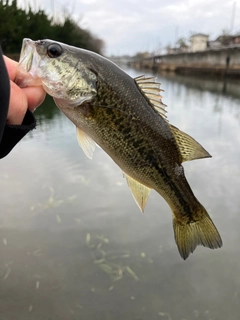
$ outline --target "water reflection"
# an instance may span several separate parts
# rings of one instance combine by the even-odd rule
[[[185,262],[179,257],[173,237],[170,209],[157,193],[152,192],[144,215],[139,213],[119,169],[102,150],[97,149],[92,162],[85,156],[78,145],[73,124],[59,112],[50,98],[36,112],[38,127],[19,144],[8,157],[1,161],[0,183],[1,197],[0,225],[1,229],[0,248],[1,261],[0,268],[0,310],[3,319],[77,319],[173,319],[239,319],[240,309],[239,302],[240,286],[238,274],[240,261],[239,208],[240,173],[239,162],[240,155],[239,120],[239,95],[233,83],[226,86],[226,92],[222,92],[223,83],[211,80],[187,78],[170,75],[159,75],[164,91],[164,101],[168,106],[168,117],[171,123],[195,137],[212,154],[213,158],[191,162],[184,164],[186,175],[196,195],[208,210],[222,235],[224,246],[221,250],[211,250],[200,248]],[[129,70],[132,76],[138,76],[139,72]]]
[[[198,90],[199,91],[210,91],[208,92],[223,94],[228,96],[231,98],[240,98],[240,93],[239,89],[240,81],[239,79],[226,79],[228,78],[222,79],[210,79],[206,77],[200,76],[202,77],[187,76],[177,75],[174,73],[161,73],[157,74],[159,78],[162,78],[182,84],[186,85],[189,88],[194,88]]]

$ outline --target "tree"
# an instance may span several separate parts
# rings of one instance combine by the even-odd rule
[[[185,38],[181,37],[183,38],[179,38],[176,43],[176,46],[177,44],[179,48],[182,48],[187,47],[187,43]]]
[[[16,53],[20,52],[22,41],[24,37],[32,38],[33,40],[44,39],[51,39],[69,44],[75,46],[91,50],[101,54],[104,47],[104,42],[100,39],[96,38],[88,31],[82,28],[73,20],[69,14],[65,15],[62,21],[52,22],[52,19],[44,11],[40,9],[35,13],[30,6],[26,11],[17,7],[17,0],[12,0],[12,3],[8,0],[0,0],[0,41],[2,44],[3,49],[5,53]]]

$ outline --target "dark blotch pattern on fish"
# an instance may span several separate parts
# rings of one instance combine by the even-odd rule
[[[76,125],[89,138],[102,147],[124,172],[129,185],[141,209],[145,206],[150,189],[155,189],[167,201],[173,213],[173,222],[174,234],[180,255],[185,259],[195,250],[196,246],[201,245],[214,249],[222,246],[221,237],[204,207],[200,204],[194,195],[185,177],[182,162],[211,156],[199,143],[192,138],[167,122],[164,107],[161,101],[159,85],[153,78],[147,78],[143,76],[133,79],[110,61],[94,53],[62,44],[63,52],[57,59],[46,59],[46,47],[53,43],[50,39],[45,41],[35,42],[36,52],[44,62],[39,66],[46,90],[54,97],[58,106]],[[58,87],[58,82],[54,91],[53,75],[61,84],[64,90]],[[24,51],[28,45],[24,43]],[[64,100],[60,95],[64,92]]]

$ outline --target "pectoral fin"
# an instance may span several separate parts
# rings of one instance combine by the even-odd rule
[[[79,144],[88,158],[92,159],[96,144],[84,131],[77,127],[76,126],[77,132],[77,137]]]
[[[147,202],[148,197],[150,193],[151,189],[145,186],[137,181],[126,174],[124,174],[126,178],[128,185],[130,188],[133,196],[135,200],[141,211],[142,212],[144,212],[144,209]]]
[[[177,128],[172,125],[169,124],[171,130],[175,138],[181,154],[182,158],[182,162],[197,159],[211,157],[211,155],[195,140],[192,137],[185,133],[181,131]]]

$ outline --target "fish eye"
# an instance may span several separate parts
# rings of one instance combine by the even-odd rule
[[[50,58],[56,58],[58,57],[62,54],[63,50],[62,48],[59,44],[55,43],[54,44],[50,44],[47,49],[47,53]]]

